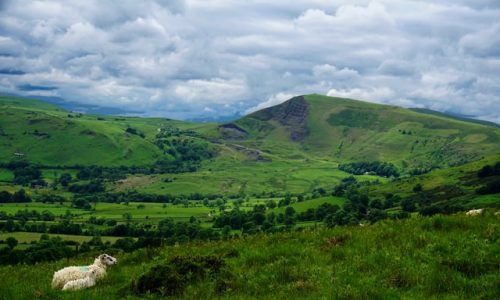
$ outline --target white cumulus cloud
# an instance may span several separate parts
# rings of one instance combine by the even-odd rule
[[[73,0],[34,0],[18,1],[0,1],[0,91],[25,95],[52,95],[72,101],[144,111],[146,115],[160,115],[178,118],[198,117],[202,114],[232,115],[252,111],[282,102],[295,95],[318,93],[397,105],[425,107],[495,120],[500,113],[500,2],[496,0],[426,0],[418,1],[396,0],[311,0],[284,1],[158,0]]]

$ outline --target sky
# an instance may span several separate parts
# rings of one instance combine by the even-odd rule
[[[0,92],[31,96],[37,95],[61,98],[78,103],[113,107],[141,112],[145,115],[185,119],[239,115],[280,103],[296,95],[315,93],[407,107],[423,107],[444,112],[471,116],[500,123],[500,0],[442,0],[438,1],[384,0],[377,1],[303,0],[286,1],[250,0],[117,0],[29,1],[0,0]]]

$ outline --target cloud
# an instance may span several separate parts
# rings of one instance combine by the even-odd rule
[[[387,87],[379,87],[381,88],[365,89],[356,88],[348,90],[342,90],[332,89],[327,92],[328,96],[345,98],[349,98],[363,100],[367,100],[384,103],[384,99],[386,101],[394,96],[394,91]]]
[[[179,97],[189,102],[200,102],[223,103],[230,103],[236,99],[242,98],[246,92],[245,82],[237,79],[229,80],[218,78],[207,80],[189,80],[180,84],[175,87],[175,94]]]
[[[468,34],[462,37],[459,42],[459,46],[461,51],[465,53],[477,56],[498,57],[500,56],[500,23],[496,23],[495,25],[489,28],[483,29],[473,33]]]
[[[18,89],[22,91],[48,91],[57,90],[57,87],[51,86],[43,86],[27,84],[23,84],[23,85],[18,86]]]
[[[4,69],[0,69],[0,74],[11,75],[22,75],[27,74],[24,71],[16,69],[10,68],[6,68]]]
[[[326,94],[397,105],[425,107],[497,120],[500,110],[500,22],[500,3],[495,0],[468,1],[464,0],[422,1],[387,0],[321,0],[284,2],[258,0],[246,1],[196,0],[122,0],[96,1],[28,0],[24,1],[0,1],[0,91],[27,95],[48,94],[84,104],[97,104],[143,111],[147,114],[181,118],[199,117],[204,114],[232,115],[256,110],[284,101],[286,97],[310,93]],[[35,89],[25,87],[55,87],[51,90]]]
[[[266,100],[266,101],[262,102],[255,106],[248,109],[243,113],[248,114],[249,114],[256,111],[264,109],[268,107],[269,107],[280,104],[294,97],[294,95],[293,94],[285,93],[279,93],[275,95],[273,95]]]

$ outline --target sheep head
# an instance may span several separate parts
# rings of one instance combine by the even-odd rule
[[[113,265],[117,263],[117,259],[107,254],[102,254],[98,256],[98,258],[102,264],[106,266]]]

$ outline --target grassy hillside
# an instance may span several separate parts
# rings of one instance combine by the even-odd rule
[[[336,98],[317,95],[307,95],[294,98],[280,105],[258,111],[234,123],[247,133],[239,138],[257,146],[263,151],[273,153],[279,144],[286,144],[285,151],[290,155],[313,155],[338,161],[380,160],[395,163],[402,168],[424,168],[432,166],[452,166],[479,159],[488,154],[497,153],[500,142],[500,129],[487,123],[454,118],[441,114],[431,114],[427,111],[423,112],[392,106],[382,105],[341,98]]]
[[[218,193],[227,194],[281,191],[300,192],[309,191],[318,186],[329,187],[349,175],[337,168],[339,163],[377,160],[394,163],[403,173],[458,165],[497,153],[500,142],[500,129],[485,123],[476,123],[427,112],[419,112],[396,107],[316,95],[309,95],[292,99],[280,105],[253,113],[235,122],[227,124],[199,124],[163,119],[83,115],[69,112],[40,101],[8,96],[0,96],[0,162],[22,159],[47,166],[99,165],[108,167],[129,166],[153,166],[159,161],[173,161],[168,146],[161,148],[159,144],[177,139],[189,140],[206,144],[217,152],[217,156],[202,161],[196,172],[174,174],[128,174],[126,179],[107,187],[114,191],[137,190],[141,192],[161,194],[166,193],[180,194],[192,189],[205,193]],[[13,175],[4,169],[0,169],[0,182],[9,182]],[[375,180],[376,176],[363,176],[363,180]],[[43,170],[44,175],[60,172]],[[168,135],[158,140],[159,133]]]
[[[158,147],[152,143],[159,127],[170,125],[175,126],[182,125],[189,127],[189,124],[165,119],[153,119],[128,117],[94,116],[68,112],[46,103],[39,101],[8,96],[0,96],[0,134],[2,138],[0,142],[0,162],[6,162],[18,158],[15,153],[21,154],[23,158],[31,162],[52,166],[94,165],[107,166],[139,166],[150,165],[163,154]],[[127,132],[127,128],[136,129],[138,134]]]
[[[476,190],[488,183],[491,179],[478,177],[478,172],[483,166],[492,165],[500,161],[500,155],[492,155],[484,158],[480,160],[468,163],[460,166],[435,170],[423,175],[408,177],[376,185],[372,185],[364,188],[372,198],[384,199],[386,195],[391,194],[397,195],[403,198],[410,197],[415,194],[414,188],[418,185],[422,186],[422,191],[418,193],[433,199],[434,204],[441,202],[445,203],[462,205],[469,209],[480,207],[500,207],[500,194],[484,195],[478,195]]]
[[[145,249],[130,253],[115,253],[119,263],[108,270],[108,277],[92,288],[77,292],[63,292],[51,290],[50,283],[53,272],[67,265],[81,265],[93,261],[91,256],[32,266],[8,266],[0,268],[0,296],[4,299],[157,299],[159,294],[135,294],[141,288],[142,277],[155,267],[155,275],[171,284],[162,293],[182,299],[214,299],[218,298],[237,299],[470,299],[496,299],[500,297],[498,273],[500,266],[500,239],[499,216],[491,212],[474,218],[463,215],[417,218],[400,221],[383,221],[371,226],[339,227],[332,229],[310,229],[300,232],[247,236],[226,241],[183,244],[177,247]],[[188,276],[183,270],[188,267],[196,272]],[[163,287],[152,284],[151,289]]]

